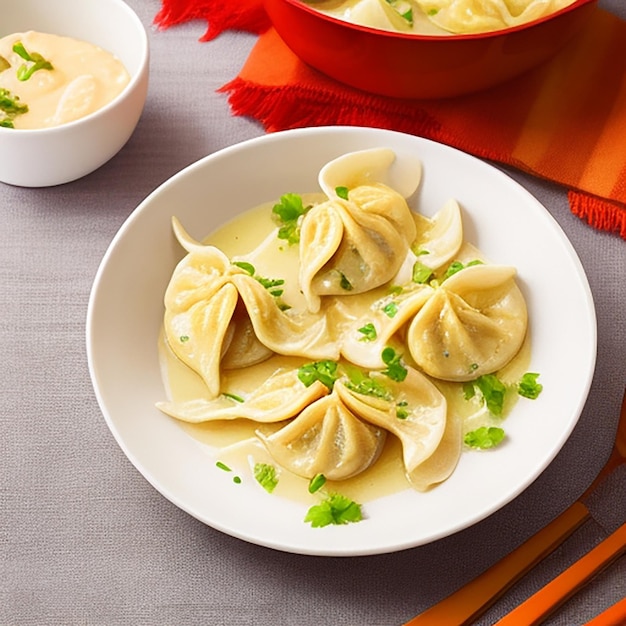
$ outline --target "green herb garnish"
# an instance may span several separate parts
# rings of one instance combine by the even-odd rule
[[[484,426],[465,434],[464,443],[470,447],[482,449],[488,449],[497,446],[504,438],[505,434],[503,428],[491,426],[491,427]]]
[[[348,200],[348,194],[349,192],[348,187],[343,186],[339,186],[335,188],[335,192],[338,197],[345,200]]]
[[[298,378],[307,388],[316,381],[322,382],[328,389],[332,390],[335,382],[338,378],[338,365],[336,361],[325,360],[306,364],[300,367],[298,371]]]
[[[459,261],[454,261],[449,265],[444,274],[443,279],[444,280],[450,277],[463,269],[476,265],[483,264],[482,260],[476,259],[464,264]]]
[[[277,238],[286,240],[290,244],[295,244],[299,242],[299,218],[307,212],[311,208],[310,206],[304,207],[301,196],[293,193],[290,193],[282,195],[279,203],[273,206],[272,212],[282,225],[279,229]]]
[[[308,490],[311,494],[314,493],[323,487],[326,482],[326,477],[322,474],[316,474],[309,482]]]
[[[390,400],[392,396],[388,388],[379,380],[371,378],[358,369],[354,368],[348,372],[348,380],[344,382],[345,386],[353,392],[363,395]]]
[[[401,362],[402,355],[398,354],[392,347],[385,347],[381,353],[381,357],[387,368],[381,372],[396,382],[400,382],[404,381],[408,373],[408,371]]]
[[[363,335],[358,341],[375,341],[377,337],[377,332],[375,327],[372,323],[367,323],[357,331]]]
[[[398,312],[398,305],[395,301],[391,301],[382,308],[382,310],[388,317],[393,318]]]
[[[250,276],[254,276],[255,272],[255,267],[251,264],[247,262],[243,261],[232,261],[232,264],[240,268],[250,275]]]
[[[465,398],[470,400],[475,394],[477,389],[482,395],[484,401],[489,411],[495,416],[500,417],[503,411],[505,395],[507,390],[506,386],[493,374],[487,374],[481,376],[475,380],[464,384],[463,386]]]
[[[317,528],[332,525],[341,525],[349,523],[359,522],[363,519],[361,509],[361,505],[340,494],[331,494],[319,504],[312,506],[307,513],[304,521],[311,523],[312,527]]]
[[[238,395],[226,392],[221,393],[223,396],[236,402],[242,403],[246,401],[245,400],[244,398]]]
[[[538,373],[529,373],[524,374],[518,384],[517,388],[519,395],[531,399],[536,399],[543,389],[543,385],[537,382],[539,375]]]
[[[413,266],[412,271],[412,282],[419,284],[423,284],[427,283],[430,278],[433,274],[432,269],[428,267],[419,261],[416,261]]]
[[[340,274],[340,286],[343,290],[347,291],[351,291],[353,288],[352,284],[350,282],[345,275],[341,272],[339,272]]]
[[[275,467],[271,465],[263,463],[256,463],[254,467],[254,476],[257,481],[268,493],[272,493],[276,487],[279,481],[277,476]]]
[[[399,419],[407,419],[409,415],[408,406],[408,402],[402,401],[397,403],[396,408],[396,417]]]
[[[227,472],[231,472],[232,470],[231,468],[222,462],[221,461],[217,461],[216,463],[216,467],[222,470]]]
[[[53,70],[54,68],[51,63],[40,54],[36,52],[28,52],[25,48],[22,42],[16,42],[13,46],[13,50],[16,54],[29,63],[33,65],[24,64],[19,67],[17,71],[17,76],[20,81],[27,81],[36,71],[43,70]]]
[[[14,128],[14,120],[17,116],[28,112],[29,108],[26,104],[21,104],[18,96],[13,94],[8,90],[4,88],[0,88],[0,111],[3,115],[0,119],[0,126],[8,128]]]
[[[187,335],[182,335],[179,337],[179,341],[182,343],[185,343],[189,341],[190,339],[191,338]]]
[[[11,67],[11,65],[7,59],[1,55],[0,56],[0,72],[2,72]]]

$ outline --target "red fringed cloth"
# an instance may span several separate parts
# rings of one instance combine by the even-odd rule
[[[273,29],[262,7],[262,0],[240,0],[235,4],[208,0],[162,0],[162,7],[155,20],[158,27],[165,28],[194,19],[206,20],[209,26],[202,40],[207,42],[226,30],[241,30],[258,34],[259,38],[239,75],[220,89],[227,93],[232,113],[257,119],[268,132],[300,127],[340,124],[387,128],[421,136],[452,146],[479,157],[508,165],[567,187],[571,211],[596,229],[617,233],[626,240],[626,22],[600,9],[596,10],[591,21],[580,36],[560,52],[551,62],[504,85],[477,94],[442,100],[402,100],[373,95],[340,84],[305,65],[288,48]]]

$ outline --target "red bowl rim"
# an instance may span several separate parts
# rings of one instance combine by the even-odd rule
[[[353,23],[323,13],[307,4],[302,0],[280,0],[298,9],[331,23],[353,30],[392,38],[423,41],[455,41],[485,39],[503,36],[534,27],[575,10],[585,5],[594,3],[599,0],[575,0],[569,5],[559,10],[532,21],[504,29],[480,33],[440,35],[423,35],[384,30]]]

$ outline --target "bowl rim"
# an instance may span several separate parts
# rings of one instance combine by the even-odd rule
[[[381,29],[354,23],[323,13],[301,0],[279,0],[311,15],[316,16],[321,20],[365,34],[375,35],[404,40],[414,40],[426,42],[443,42],[488,39],[506,36],[512,33],[529,29],[571,12],[585,5],[597,3],[599,0],[577,0],[557,11],[525,23],[503,29],[478,33],[438,35],[416,34]],[[265,0],[266,4],[270,0]]]
[[[127,3],[120,0],[109,0],[117,5],[128,14],[129,18],[135,23],[140,40],[141,56],[138,68],[122,91],[112,100],[89,114],[75,120],[51,127],[22,129],[8,128],[0,126],[0,136],[7,133],[14,133],[18,131],[20,135],[35,135],[56,134],[72,128],[87,124],[96,117],[103,116],[120,102],[143,81],[149,66],[150,49],[147,31],[136,12]]]

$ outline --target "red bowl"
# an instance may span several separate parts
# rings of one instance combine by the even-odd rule
[[[384,31],[349,23],[326,15],[297,0],[264,0],[267,13],[276,30],[289,48],[304,62],[330,77],[350,86],[372,93],[401,98],[438,98],[456,96],[481,90],[502,83],[548,60],[586,25],[598,0],[576,0],[572,5],[541,19],[519,26],[495,32],[468,35],[426,36]]]

